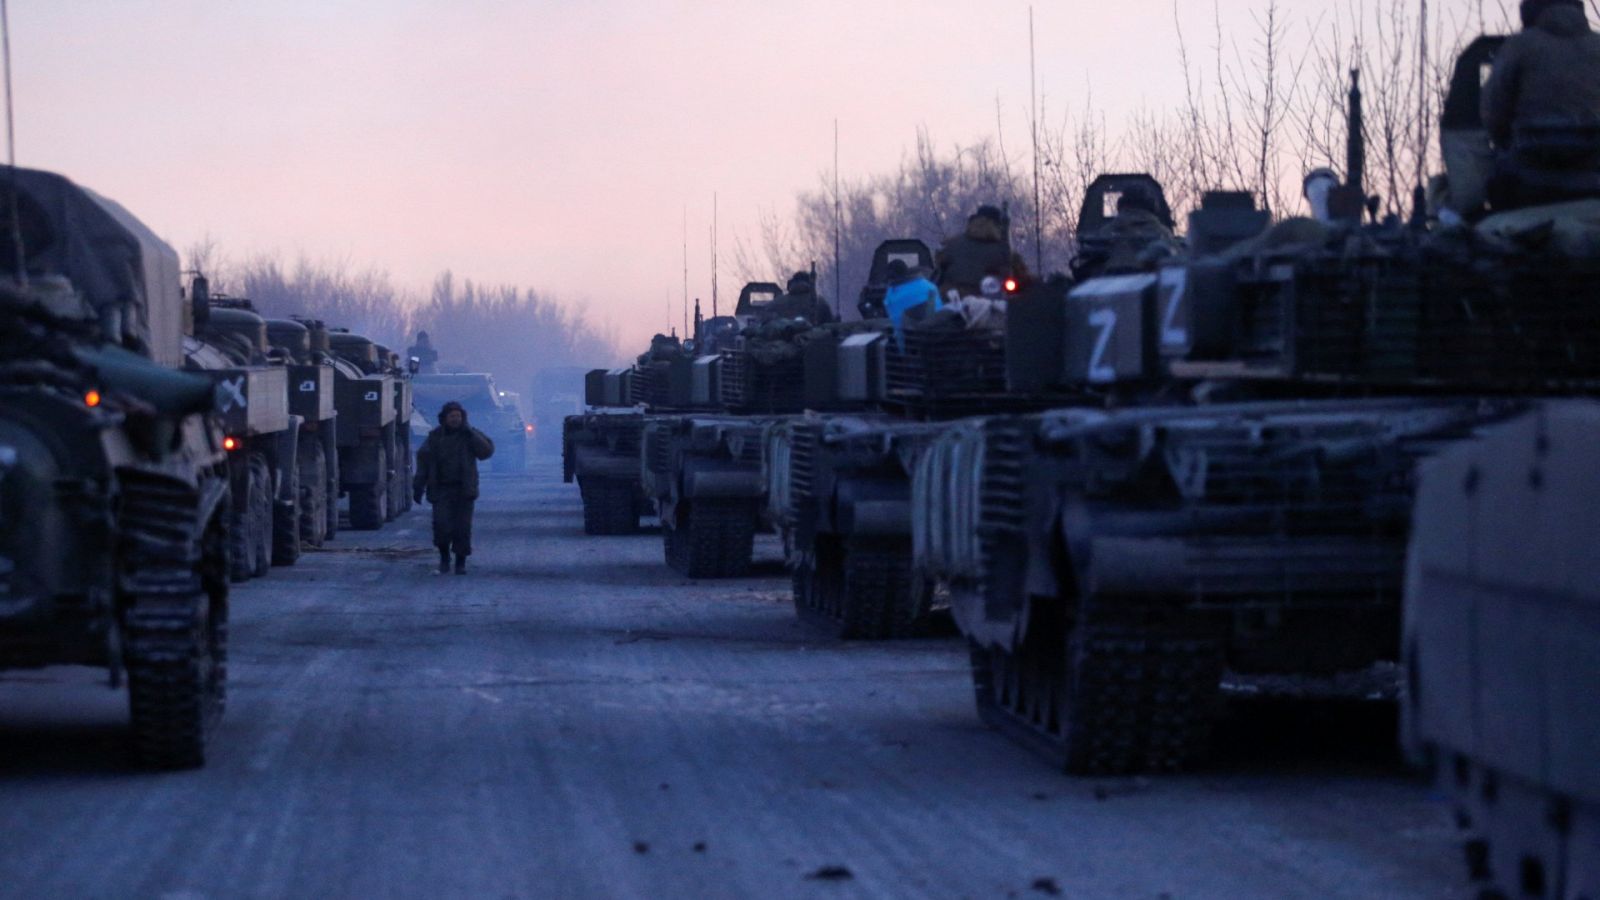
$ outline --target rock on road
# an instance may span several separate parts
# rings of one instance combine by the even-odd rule
[[[660,537],[585,538],[576,487],[559,483],[558,463],[541,458],[527,477],[485,475],[471,574],[436,577],[425,507],[376,533],[343,532],[327,549],[234,590],[229,707],[205,770],[167,775],[130,771],[124,757],[125,700],[94,671],[65,669],[0,674],[0,897],[1172,897],[1459,897],[1458,855],[1444,809],[1395,759],[1393,725],[1381,716],[1242,708],[1231,717],[1215,759],[1198,774],[1148,779],[1067,778],[977,721],[962,643],[951,637],[882,644],[836,642],[796,621],[774,542],[764,539],[757,578],[689,583],[662,565]]]

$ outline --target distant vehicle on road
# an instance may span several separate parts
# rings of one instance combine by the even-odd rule
[[[415,406],[431,430],[434,424],[433,418],[444,404],[452,400],[461,404],[468,414],[468,421],[495,441],[498,451],[490,462],[495,472],[520,472],[525,470],[528,441],[534,426],[525,421],[518,407],[517,395],[499,389],[489,373],[451,373],[446,374],[419,374],[412,379]],[[427,436],[427,430],[412,429],[413,454]]]

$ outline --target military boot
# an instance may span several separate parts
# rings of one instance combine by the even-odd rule
[[[457,554],[455,558],[455,566],[454,571],[456,575],[466,575],[466,555],[462,554]]]
[[[448,574],[450,570],[450,551],[444,547],[439,550],[439,566],[438,570],[439,574]]]

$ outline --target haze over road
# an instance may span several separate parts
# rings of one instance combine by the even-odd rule
[[[824,639],[796,621],[773,543],[761,544],[758,578],[692,584],[664,568],[659,537],[583,538],[577,489],[559,483],[558,462],[541,458],[527,478],[486,474],[471,575],[433,576],[425,509],[375,533],[342,532],[331,548],[234,590],[229,710],[206,769],[161,775],[131,772],[123,757],[124,697],[96,685],[97,673],[64,669],[0,675],[0,894],[9,897],[745,896],[1068,897],[1446,897],[1458,882],[1456,839],[1443,807],[1393,762],[1393,734],[1366,714],[1235,712],[1216,759],[1198,774],[1150,779],[1082,779],[1063,776],[976,720],[964,647],[953,637],[868,645]]]

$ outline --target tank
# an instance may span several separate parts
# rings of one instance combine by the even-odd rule
[[[1600,535],[1595,512],[1600,501],[1600,474],[1593,465],[1593,449],[1600,440],[1600,402],[1552,402],[1441,454],[1421,469],[1406,577],[1403,736],[1413,758],[1431,767],[1464,836],[1468,871],[1476,889],[1504,896],[1579,898],[1600,895],[1600,772],[1595,753],[1600,720],[1600,568],[1591,549]]]
[[[180,768],[202,765],[223,709],[227,654],[229,490],[220,430],[212,417],[215,395],[209,379],[181,372],[184,310],[175,252],[122,208],[52,173],[14,169],[16,191],[28,284],[19,287],[10,252],[0,264],[8,281],[0,290],[0,595],[0,669],[69,664],[103,667],[128,688],[133,756],[147,767]]]
[[[976,420],[942,436],[920,462],[913,487],[917,568],[949,586],[954,616],[970,643],[976,695],[983,718],[1074,771],[1095,773],[1177,769],[1203,758],[1224,670],[1235,685],[1330,684],[1342,673],[1363,672],[1398,690],[1400,604],[1415,473],[1420,461],[1548,397],[1593,392],[1600,381],[1595,351],[1594,242],[1583,217],[1554,208],[1462,229],[1401,222],[1293,221],[1187,261],[1156,261],[1156,271],[1105,275],[1066,293],[1064,376],[1107,398],[1106,406]],[[1349,166],[1359,193],[1359,140]]]

